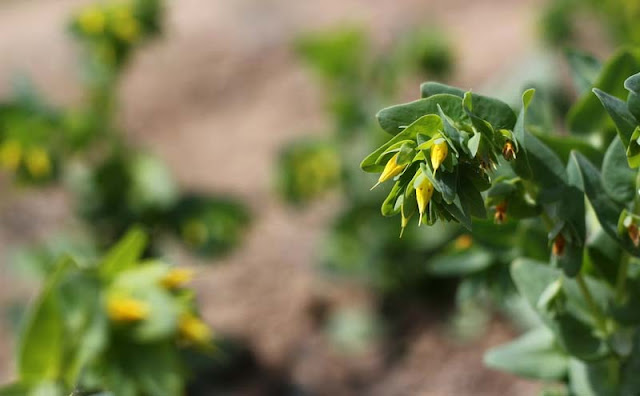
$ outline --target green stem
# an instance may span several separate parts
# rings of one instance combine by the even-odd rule
[[[618,303],[622,303],[626,294],[626,282],[628,274],[628,270],[630,261],[630,257],[628,253],[624,252],[622,256],[620,266],[618,270],[617,278],[616,283],[616,288],[615,301]]]
[[[607,332],[606,324],[605,319],[600,309],[597,304],[596,304],[583,276],[582,273],[578,273],[575,279],[576,279],[581,292],[587,303],[594,319],[597,325],[604,336],[606,336]]]

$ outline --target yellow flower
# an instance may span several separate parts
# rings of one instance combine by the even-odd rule
[[[15,172],[19,167],[22,156],[22,149],[20,143],[14,140],[6,142],[0,146],[0,165],[4,168],[13,172]]]
[[[30,148],[28,152],[25,159],[27,168],[33,177],[38,178],[44,177],[48,175],[51,171],[51,162],[49,157],[46,151],[40,147]]]
[[[433,185],[427,177],[422,176],[422,181],[418,187],[416,187],[416,198],[418,206],[420,216],[419,221],[419,225],[421,225],[423,216],[425,213],[428,204],[433,194],[434,190]]]
[[[199,318],[190,313],[182,315],[178,324],[178,329],[181,336],[188,341],[199,344],[205,344],[211,341],[212,333],[208,325]]]
[[[113,297],[109,299],[107,306],[108,315],[113,321],[122,322],[136,322],[147,318],[149,314],[150,309],[147,303],[138,300],[130,297]]]
[[[77,22],[80,28],[84,33],[91,34],[99,34],[103,32],[106,24],[106,19],[103,11],[99,7],[95,6],[91,6],[86,8],[78,15]]]
[[[120,18],[115,22],[114,31],[117,37],[126,42],[131,43],[135,41],[139,37],[140,33],[140,26],[137,20],[136,20],[131,16],[124,18]]]
[[[384,182],[398,175],[405,169],[408,164],[398,165],[397,160],[400,153],[396,153],[387,163],[382,173],[379,178],[378,182],[372,187],[372,189]]]
[[[167,289],[177,289],[184,286],[192,280],[193,276],[193,272],[191,269],[183,268],[172,268],[161,280],[161,285]]]
[[[431,163],[433,168],[435,172],[445,160],[448,154],[448,145],[443,139],[440,143],[436,143],[432,146],[430,154]]]
[[[454,247],[459,250],[465,250],[471,247],[473,243],[473,241],[472,237],[468,234],[463,234],[458,237],[454,242]]]

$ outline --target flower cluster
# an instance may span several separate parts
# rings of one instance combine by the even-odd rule
[[[378,114],[378,120],[383,129],[395,136],[364,160],[361,165],[364,171],[381,173],[376,186],[390,180],[396,181],[382,206],[382,213],[386,216],[400,214],[403,230],[417,209],[418,223],[434,224],[438,219],[457,221],[470,228],[471,217],[486,217],[484,203],[481,193],[491,187],[490,173],[495,170],[501,161],[517,161],[519,147],[514,131],[516,124],[516,116],[508,105],[497,100],[435,83],[427,83],[422,86],[423,99],[381,110]],[[496,204],[496,222],[504,222],[506,207]]]

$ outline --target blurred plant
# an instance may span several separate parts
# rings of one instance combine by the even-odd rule
[[[78,394],[149,395],[177,395],[183,392],[186,378],[181,355],[183,349],[192,349],[207,353],[213,349],[213,334],[196,311],[194,293],[186,287],[192,276],[191,269],[170,266],[158,260],[142,260],[147,238],[141,231],[132,230],[102,258],[83,265],[68,256],[62,256],[47,277],[42,290],[27,313],[18,350],[17,383],[0,388],[0,395],[61,395]]]
[[[527,377],[566,383],[572,396],[638,394],[640,387],[635,375],[640,354],[640,321],[634,308],[640,301],[638,292],[640,253],[639,211],[640,121],[640,73],[640,57],[637,52],[622,49],[602,66],[590,57],[573,52],[571,62],[581,96],[569,112],[568,127],[573,136],[553,135],[554,126],[528,114],[537,106],[532,89],[525,91],[518,116],[502,101],[436,83],[426,83],[421,86],[422,99],[386,108],[377,113],[379,125],[393,137],[363,160],[361,166],[366,172],[380,173],[379,184],[393,180],[393,186],[382,205],[382,215],[400,216],[402,229],[415,217],[418,224],[435,225],[445,222],[460,223],[476,239],[492,244],[503,243],[504,263],[511,262],[511,277],[519,293],[538,315],[539,325],[516,341],[489,351],[484,360],[489,366]],[[445,252],[432,266],[441,271],[456,271],[459,266],[480,265],[487,259],[464,260],[453,250]],[[514,223],[544,227],[544,231],[526,231],[524,240],[511,239]],[[488,208],[495,223],[507,229],[485,228]],[[465,279],[466,293],[477,298],[478,294]],[[468,239],[461,239],[457,246],[470,250]],[[488,286],[499,286],[499,279],[488,279]],[[546,243],[541,244],[535,234],[545,235]]]
[[[28,84],[20,84],[17,97],[0,106],[0,166],[22,183],[32,185],[63,180],[73,194],[78,212],[87,222],[99,246],[108,246],[117,240],[135,223],[150,231],[151,241],[147,254],[158,253],[157,238],[166,234],[174,234],[198,255],[213,256],[225,253],[238,243],[249,219],[247,208],[231,199],[202,195],[180,191],[164,163],[157,157],[140,151],[126,142],[123,131],[117,126],[117,90],[119,81],[136,50],[161,32],[164,3],[160,0],[130,0],[89,4],[74,15],[69,28],[82,47],[85,99],[78,108],[58,109],[51,106]]]
[[[608,32],[613,40],[620,44],[640,44],[640,30],[636,22],[640,16],[640,5],[637,1],[621,0],[550,0],[543,9],[539,22],[543,39],[548,43],[554,46],[572,44],[578,38],[581,25],[591,24],[595,21],[601,23]]]
[[[329,191],[338,191],[345,197],[348,204],[333,222],[323,247],[321,260],[325,269],[331,274],[363,281],[377,290],[387,293],[401,292],[408,287],[417,291],[431,276],[423,269],[426,258],[438,249],[453,240],[458,232],[455,228],[443,229],[441,234],[424,237],[412,231],[407,232],[404,239],[399,239],[397,229],[380,220],[374,201],[382,196],[363,193],[364,184],[358,174],[359,170],[353,164],[366,152],[381,143],[384,137],[367,115],[395,95],[403,82],[399,78],[405,74],[447,75],[452,70],[452,52],[444,34],[434,29],[408,31],[395,41],[391,55],[374,50],[364,31],[354,28],[344,28],[326,32],[307,34],[296,41],[296,50],[301,58],[317,76],[325,89],[327,108],[333,123],[333,131],[329,137],[312,139],[307,137],[291,142],[282,149],[277,165],[278,192],[286,201],[299,207],[319,199]],[[396,262],[405,259],[415,264],[399,267]]]

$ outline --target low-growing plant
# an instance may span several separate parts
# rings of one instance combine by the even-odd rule
[[[197,312],[194,292],[187,287],[194,271],[184,267],[175,267],[154,259],[142,259],[148,237],[140,230],[132,230],[100,259],[76,261],[72,256],[61,256],[49,273],[40,292],[26,314],[17,355],[17,378],[14,384],[0,388],[0,395],[46,395],[93,394],[132,395],[177,395],[183,393],[188,376],[182,356],[182,350],[195,349],[205,353],[213,348],[213,334]]]
[[[485,228],[487,216],[507,229],[516,224],[534,224],[545,229],[547,246],[541,246],[534,234],[527,232],[517,255],[509,257],[511,278],[521,296],[538,315],[539,325],[514,342],[488,351],[485,360],[489,366],[527,377],[566,383],[573,395],[606,395],[637,394],[640,389],[635,373],[640,357],[640,322],[634,308],[638,302],[638,266],[640,256],[639,209],[640,108],[637,100],[640,90],[640,59],[636,51],[620,50],[604,65],[592,63],[592,57],[573,60],[575,80],[584,84],[577,86],[583,94],[569,112],[568,121],[569,136],[555,133],[556,127],[527,116],[535,106],[533,89],[525,90],[517,115],[507,104],[497,99],[432,82],[421,85],[421,99],[383,109],[376,115],[380,126],[393,137],[363,160],[361,166],[364,171],[380,174],[378,184],[393,184],[381,207],[383,216],[400,216],[401,229],[412,223],[422,224],[425,233],[435,232],[429,227],[444,222],[460,223],[475,238],[499,242],[506,237],[497,230]],[[451,256],[441,267],[469,265],[468,258]],[[534,259],[528,254],[535,247]],[[540,248],[547,252],[541,257]]]
[[[73,15],[69,30],[80,45],[83,97],[82,105],[63,108],[52,106],[30,84],[22,84],[16,96],[0,105],[0,165],[21,186],[36,186],[61,182],[70,191],[78,213],[85,221],[99,247],[109,246],[119,239],[132,225],[144,226],[151,238],[147,254],[158,253],[159,247],[156,241],[164,235],[173,235],[195,254],[212,257],[226,253],[238,243],[248,224],[249,214],[245,206],[231,198],[200,193],[181,191],[161,159],[130,144],[117,122],[118,106],[117,95],[120,81],[136,50],[161,33],[164,10],[163,0],[128,0],[104,2],[86,5]]]

